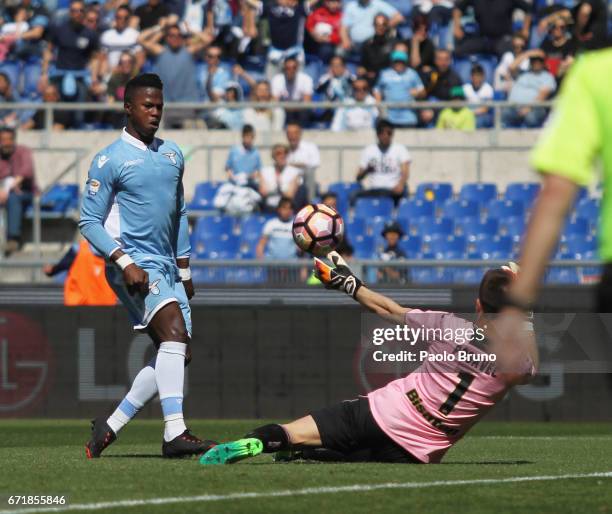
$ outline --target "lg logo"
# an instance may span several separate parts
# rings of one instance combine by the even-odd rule
[[[42,331],[36,322],[21,315],[7,312],[0,312],[0,416],[13,416],[22,415],[29,411],[45,397],[48,389],[52,367],[52,358],[51,349]]]

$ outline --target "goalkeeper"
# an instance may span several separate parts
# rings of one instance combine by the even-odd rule
[[[304,417],[287,424],[270,424],[256,428],[240,440],[217,445],[208,451],[199,461],[203,464],[222,464],[231,463],[263,453],[281,452],[292,457],[318,458],[322,460],[360,460],[396,463],[439,463],[446,452],[515,385],[528,382],[535,374],[539,362],[532,331],[527,327],[531,337],[521,338],[521,345],[509,345],[504,353],[512,367],[481,366],[481,362],[456,362],[428,359],[414,372],[364,396],[315,411]],[[516,275],[516,264],[486,271],[482,279],[476,304],[477,321],[473,323],[446,312],[424,311],[402,307],[390,299],[367,288],[353,273],[339,254],[332,252],[328,256],[335,268],[315,258],[315,273],[327,288],[343,291],[369,310],[394,323],[415,327],[438,328],[442,334],[449,328],[459,334],[478,327],[486,334],[496,329],[489,317],[506,306],[506,292]],[[462,350],[477,354],[498,352],[482,342],[472,341],[461,345]],[[446,353],[458,348],[453,341],[430,341],[429,353]]]

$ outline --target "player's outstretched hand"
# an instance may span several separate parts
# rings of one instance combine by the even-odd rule
[[[194,286],[193,283],[192,278],[188,280],[182,282],[188,299],[192,299],[195,294]]]
[[[147,294],[149,287],[149,280],[148,273],[135,264],[129,264],[123,272],[124,278],[128,291],[131,295],[138,293]]]
[[[353,273],[345,261],[336,251],[328,253],[327,258],[333,263],[333,267],[321,260],[315,257],[314,260],[315,276],[324,284],[326,288],[339,290],[344,292],[350,296],[355,298],[359,289],[363,284]]]

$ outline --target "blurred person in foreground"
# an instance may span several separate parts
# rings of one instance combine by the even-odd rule
[[[597,176],[595,163],[600,159],[603,163],[603,183],[604,191],[600,224],[599,256],[604,264],[603,272],[597,292],[597,312],[612,313],[612,203],[610,195],[612,172],[612,99],[609,86],[612,82],[612,48],[608,47],[582,55],[576,62],[563,83],[549,123],[543,131],[531,157],[531,165],[543,175],[543,185],[532,211],[520,258],[521,272],[510,290],[510,298],[517,309],[531,309],[537,298],[538,289],[567,217],[572,208],[578,190],[591,184]]]
[[[515,263],[487,271],[483,276],[475,303],[476,317],[474,323],[447,312],[427,311],[403,307],[392,300],[366,287],[337,252],[327,254],[331,264],[315,258],[315,268],[317,275],[327,288],[342,291],[365,308],[401,329],[425,328],[434,334],[425,339],[427,357],[416,361],[414,370],[367,395],[312,411],[303,417],[284,424],[271,423],[255,428],[239,440],[217,445],[207,452],[199,461],[205,465],[231,464],[263,453],[276,453],[275,461],[295,460],[300,458],[333,461],[357,461],[411,464],[439,463],[451,448],[516,385],[527,383],[535,376],[539,360],[532,329],[524,327],[532,335],[529,346],[509,344],[505,352],[507,357],[503,364],[487,359],[498,354],[498,349],[489,345],[487,341],[495,327],[489,320],[506,305],[506,291],[514,279]],[[462,362],[457,356],[462,354],[470,358]],[[445,358],[451,352],[457,359]],[[436,331],[450,336],[435,335]]]

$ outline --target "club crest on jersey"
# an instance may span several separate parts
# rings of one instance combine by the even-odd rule
[[[160,279],[157,280],[150,284],[149,289],[150,293],[154,295],[158,295],[160,294],[160,290],[158,286]]]
[[[100,170],[108,161],[109,159],[109,157],[104,155],[100,155],[98,158],[97,165]]]
[[[95,196],[99,190],[100,186],[101,185],[99,181],[95,179],[90,179],[87,181],[88,189],[88,194],[91,196]]]
[[[172,163],[172,164],[176,165],[177,164],[176,157],[176,152],[166,152],[162,154],[169,158]]]

